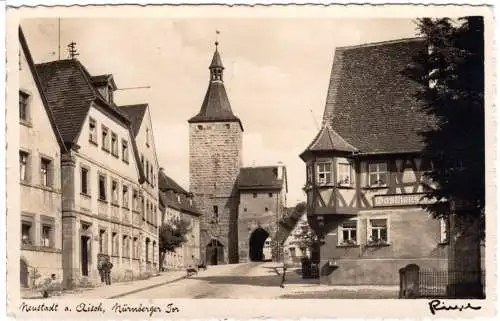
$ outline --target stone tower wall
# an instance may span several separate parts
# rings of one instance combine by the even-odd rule
[[[238,213],[238,201],[239,197],[235,187],[242,162],[242,131],[239,122],[214,122],[212,123],[190,123],[190,190],[194,195],[196,203],[202,214],[200,221],[202,258],[205,258],[205,248],[212,238],[217,240],[224,245],[224,263],[238,263],[237,219]],[[215,220],[214,205],[218,207],[218,220]]]

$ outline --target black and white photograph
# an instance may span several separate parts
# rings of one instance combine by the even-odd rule
[[[110,6],[85,14],[90,8],[8,8],[12,14],[7,32],[7,209],[7,291],[19,292],[19,304],[8,309],[16,313],[49,312],[54,302],[83,302],[53,308],[61,312],[102,311],[108,317],[159,317],[167,313],[183,312],[176,300],[189,300],[191,311],[206,300],[231,299],[253,312],[253,300],[265,300],[293,308],[307,301],[333,307],[351,304],[361,314],[364,299],[418,305],[421,315],[445,317],[486,313],[496,294],[496,221],[494,151],[492,83],[491,18],[488,10],[414,11],[408,6],[404,16],[368,12],[312,16],[278,8],[237,8],[197,5],[178,15],[183,6],[142,16],[148,8],[129,6],[126,15]],[[200,318],[217,316],[194,310]],[[170,301],[153,309],[150,302]]]

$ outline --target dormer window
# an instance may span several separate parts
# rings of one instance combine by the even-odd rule
[[[369,178],[369,186],[386,186],[388,181],[387,168],[387,163],[383,162],[376,162],[378,163],[373,163],[369,164],[368,172]]]
[[[149,147],[150,145],[150,137],[149,128],[146,128],[146,146]]]
[[[352,171],[352,165],[348,162],[340,162],[342,163],[338,163],[338,169],[337,173],[338,177],[338,185],[343,186],[351,186],[353,182],[352,179],[351,175]]]
[[[320,162],[322,163],[317,163],[317,182],[316,180],[317,185],[327,185],[332,183],[332,164],[329,162]]]

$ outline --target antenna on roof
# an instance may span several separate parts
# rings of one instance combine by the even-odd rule
[[[73,59],[80,55],[77,53],[76,44],[75,42],[71,42],[71,43],[67,45],[70,57],[70,59]]]
[[[59,16],[58,21],[58,60],[62,59],[61,58],[61,44],[60,46],[61,38],[61,19]]]
[[[139,86],[135,87],[128,87],[122,88],[118,88],[114,91],[125,90],[140,89],[149,89],[152,87],[148,86]]]
[[[311,108],[310,113],[311,111],[311,115],[315,124],[317,128],[318,131],[320,128],[318,123],[316,119],[312,110]]]

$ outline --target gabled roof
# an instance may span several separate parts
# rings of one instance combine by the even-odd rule
[[[55,136],[63,153],[67,150],[63,140],[61,135],[56,125],[52,111],[49,105],[48,100],[44,93],[40,78],[35,66],[28,44],[21,27],[19,26],[18,30],[18,34],[21,47],[23,51],[28,65],[31,73],[33,77],[48,118]]]
[[[165,174],[163,170],[159,170],[158,183],[160,195],[160,199],[164,205],[173,208],[177,209],[189,215],[200,216],[201,214],[191,196],[191,194],[184,189],[177,183],[171,178]]]
[[[278,179],[278,166],[262,166],[260,167],[245,167],[240,169],[238,180],[238,189],[243,190],[268,189],[283,189],[284,178]],[[285,170],[283,166],[283,177],[285,177]]]
[[[338,151],[353,152],[357,151],[357,149],[348,143],[339,135],[333,130],[329,124],[324,124],[319,132],[307,149],[309,151],[329,151],[334,150]]]
[[[78,138],[82,126],[92,102],[99,105],[122,121],[127,127],[130,121],[114,107],[115,106],[105,101],[94,85],[90,75],[83,65],[76,59],[65,59],[35,65],[41,79],[42,85],[55,119],[58,128],[65,143],[70,144],[74,144]]]
[[[146,111],[148,107],[148,104],[135,104],[137,105],[133,105],[119,106],[118,109],[124,114],[125,114],[130,121],[132,130],[133,134],[134,132],[134,137],[136,137],[139,131]]]
[[[36,69],[40,76],[42,86],[43,90],[47,97],[48,103],[53,114],[56,125],[66,146],[76,145],[83,124],[93,102],[98,105],[121,121],[128,128],[132,141],[132,147],[139,174],[139,183],[143,183],[145,180],[144,170],[140,161],[138,147],[130,126],[130,121],[116,106],[105,101],[92,82],[92,77],[83,65],[76,59],[65,59],[36,65]]]
[[[404,74],[408,67],[413,63],[412,59],[415,54],[423,50],[427,51],[425,43],[419,38],[412,38],[364,45],[336,48],[323,119],[323,128],[328,124],[331,128],[334,135],[332,142],[334,149],[339,148],[348,151],[348,146],[360,153],[397,153],[420,152],[424,147],[420,132],[429,128],[433,123],[433,119],[424,112],[414,95],[422,86]],[[320,132],[311,146],[322,147],[329,147],[325,134]]]

